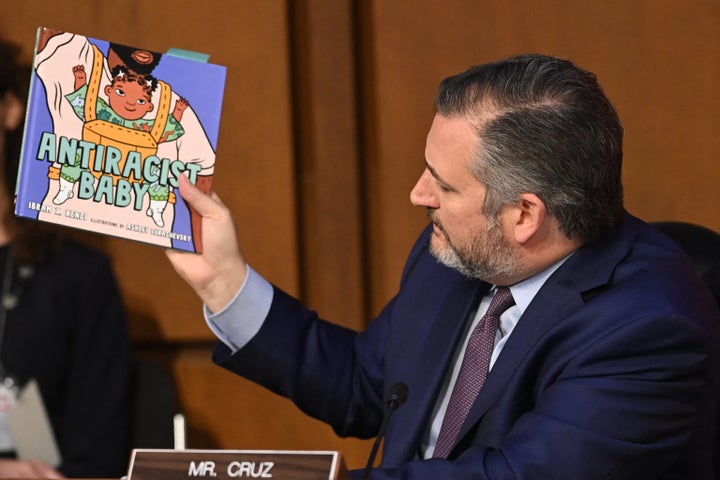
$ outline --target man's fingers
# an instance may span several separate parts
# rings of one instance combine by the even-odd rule
[[[200,190],[184,175],[180,175],[178,178],[180,192],[184,200],[196,211],[202,216],[205,217],[210,215],[217,209],[218,205],[222,205],[217,196],[213,194],[212,196],[207,195]]]

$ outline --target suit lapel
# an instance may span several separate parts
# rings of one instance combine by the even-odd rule
[[[408,384],[413,385],[418,403],[413,402],[413,409],[400,409],[394,415],[394,424],[403,426],[404,430],[403,434],[393,439],[395,452],[403,458],[413,458],[419,449],[421,440],[431,421],[431,415],[452,359],[455,348],[448,348],[448,345],[457,345],[469,318],[479,301],[489,288],[488,284],[477,281],[462,280],[451,292],[436,318],[426,319],[430,328],[426,336],[424,345],[420,345],[417,366],[409,372]]]

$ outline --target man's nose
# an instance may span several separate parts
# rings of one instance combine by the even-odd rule
[[[410,200],[413,205],[433,208],[437,208],[437,197],[433,189],[433,180],[429,171],[425,169],[414,186],[410,193]]]

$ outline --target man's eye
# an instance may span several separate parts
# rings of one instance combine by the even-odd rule
[[[435,183],[440,190],[444,192],[449,192],[450,190],[450,188],[445,185],[436,179],[435,178]]]

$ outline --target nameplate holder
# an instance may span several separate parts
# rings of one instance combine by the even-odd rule
[[[132,451],[127,480],[234,480],[257,479],[292,480],[344,480],[348,478],[345,464],[340,451],[293,451],[271,450],[211,450],[189,449],[182,450],[162,449],[136,449]]]

